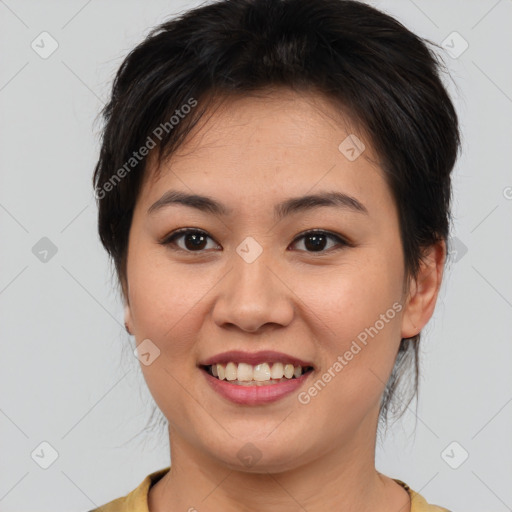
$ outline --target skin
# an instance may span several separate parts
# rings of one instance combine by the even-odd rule
[[[125,288],[126,324],[138,343],[149,338],[161,352],[149,366],[141,365],[149,390],[168,421],[172,460],[171,471],[149,489],[149,511],[185,511],[193,507],[202,511],[321,511],[409,511],[411,499],[402,487],[376,470],[374,462],[379,402],[392,369],[401,338],[416,335],[432,316],[442,278],[446,249],[443,241],[429,248],[418,276],[406,285],[397,209],[369,139],[346,117],[333,118],[333,106],[321,97],[276,89],[266,96],[231,99],[197,127],[156,177],[156,160],[151,157],[134,213],[129,240]],[[316,368],[309,385],[327,371],[364,329],[371,326],[397,302],[403,307],[306,406],[298,402],[297,392],[264,406],[242,406],[231,403],[212,390],[196,365],[202,360],[228,350],[277,350],[313,362]],[[357,198],[368,209],[368,215],[334,207],[322,207],[292,215],[276,222],[272,215],[274,205],[288,198],[321,191],[339,191]],[[181,205],[170,206],[150,215],[147,209],[169,189],[211,196],[233,210],[232,216],[222,217]],[[179,228],[199,228],[209,235],[200,252],[184,237],[175,241],[174,249],[157,242]],[[327,237],[324,248],[316,253],[299,234],[312,229],[322,229],[349,239],[351,246],[344,246]],[[360,157],[351,162],[337,148],[349,133],[356,133],[367,147]],[[261,245],[262,254],[249,265],[235,249],[249,235]],[[249,468],[236,455],[247,443],[255,445],[262,458]]]

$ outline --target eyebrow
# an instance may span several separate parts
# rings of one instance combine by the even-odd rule
[[[363,214],[368,215],[368,210],[360,201],[353,197],[341,192],[327,191],[314,194],[290,198],[274,206],[274,215],[278,220],[290,215],[320,207],[336,207]],[[148,209],[147,213],[152,214],[166,207],[179,204],[194,208],[203,212],[210,213],[215,215],[226,216],[232,215],[234,211],[211,197],[174,190],[169,190]]]

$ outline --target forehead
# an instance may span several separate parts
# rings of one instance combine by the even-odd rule
[[[299,93],[286,88],[278,88],[274,90],[255,91],[245,95],[223,96],[212,101],[206,112],[173,155],[173,158],[184,158],[189,155],[200,156],[202,152],[210,153],[212,149],[221,150],[222,145],[231,152],[237,147],[245,153],[253,148],[257,150],[258,145],[277,148],[284,151],[288,148],[306,152],[312,149],[329,145],[337,147],[340,135],[359,134],[361,138],[367,138],[362,132],[362,127],[343,109],[332,100],[320,94],[311,92]]]
[[[290,90],[282,89],[272,92],[225,98],[207,111],[181,145],[161,167],[157,169],[155,155],[149,157],[141,198],[144,202],[176,186],[189,192],[214,195],[222,199],[236,199],[233,195],[260,200],[273,194],[299,195],[312,191],[317,187],[323,189],[339,189],[351,195],[367,194],[373,189],[386,186],[376,156],[366,135],[352,118],[330,100],[318,94],[309,93],[299,94]],[[364,144],[364,149],[357,159],[345,151],[356,140],[356,151],[363,149],[358,143]]]

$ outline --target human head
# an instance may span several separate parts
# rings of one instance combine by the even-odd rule
[[[282,87],[304,94],[314,92],[339,108],[333,115],[347,116],[352,126],[370,141],[394,198],[398,212],[405,273],[404,287],[417,275],[425,249],[449,236],[450,174],[455,162],[459,145],[457,116],[440,78],[440,64],[425,42],[394,19],[367,5],[353,0],[242,0],[218,2],[194,9],[157,27],[125,59],[115,78],[111,98],[103,112],[105,122],[100,157],[93,176],[99,209],[98,225],[101,242],[112,257],[125,301],[127,297],[126,263],[132,216],[145,175],[147,157],[135,158],[132,153],[146,146],[157,155],[160,164],[178,150],[189,133],[220,99],[240,97]],[[402,339],[394,368],[383,397],[381,412],[385,416],[402,373],[412,364],[416,384],[420,333],[413,337]]]

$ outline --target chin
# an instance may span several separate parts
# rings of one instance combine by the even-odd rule
[[[295,469],[303,465],[308,462],[309,458],[304,456],[303,450],[304,446],[297,447],[282,440],[258,439],[253,438],[244,440],[231,440],[229,444],[221,452],[213,453],[209,453],[211,457],[231,470],[235,471],[258,474],[275,473],[283,472]]]

